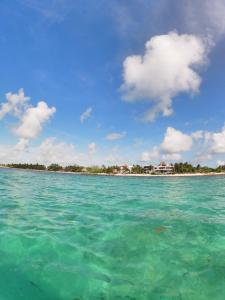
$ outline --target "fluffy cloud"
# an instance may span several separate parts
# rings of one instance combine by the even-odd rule
[[[21,87],[21,89],[19,89],[18,93],[14,93],[14,94],[10,92],[5,94],[7,102],[1,103],[0,110],[0,119],[2,119],[6,115],[10,113],[17,117],[18,117],[22,114],[24,110],[27,105],[27,103],[30,99],[31,98],[24,95],[24,91]]]
[[[123,71],[124,83],[121,88],[125,92],[124,99],[131,102],[142,100],[148,100],[153,102],[153,107],[148,111],[144,117],[145,121],[153,121],[160,112],[165,116],[171,115],[173,111],[172,106],[173,98],[182,92],[191,93],[195,93],[199,90],[201,79],[197,71],[197,67],[204,65],[206,62],[207,53],[209,49],[209,44],[204,40],[194,35],[184,34],[180,35],[175,32],[171,32],[166,35],[161,35],[151,38],[146,44],[145,54],[143,56],[139,55],[128,56],[123,63]]]
[[[164,139],[161,145],[161,149],[166,153],[171,154],[178,153],[190,150],[192,146],[192,137],[183,133],[182,132],[171,127],[168,127],[165,134]]]
[[[76,153],[74,145],[63,142],[58,141],[54,138],[51,137],[44,140],[40,145],[33,147],[28,147],[24,148],[23,142],[20,148],[19,143],[15,146],[5,145],[0,145],[0,163],[36,163],[48,165],[52,163],[58,163],[62,165],[75,164],[81,157]],[[28,140],[24,140],[25,143]]]
[[[95,154],[96,152],[96,144],[93,142],[89,144],[88,147],[88,154],[91,155]]]
[[[92,108],[90,107],[89,107],[81,114],[80,118],[80,122],[82,123],[91,116],[92,112]]]
[[[15,135],[19,137],[19,141],[14,149],[21,150],[28,148],[29,140],[35,138],[41,131],[45,122],[49,120],[51,116],[55,113],[56,109],[53,107],[49,108],[46,102],[42,101],[39,102],[35,108],[29,104],[30,97],[25,96],[23,88],[21,88],[18,92],[14,94],[10,92],[6,94],[6,102],[0,104],[0,120],[8,114],[12,114],[14,117],[18,118],[20,122],[17,126],[12,129],[12,131]]]
[[[81,151],[77,149],[75,145],[71,143],[67,143],[63,141],[58,141],[55,137],[51,137],[42,141],[40,145],[34,146],[29,145],[24,150],[24,146],[18,147],[19,142],[16,146],[8,145],[0,145],[0,162],[5,164],[10,163],[37,163],[47,165],[49,165],[53,163],[57,163],[63,166],[77,164],[85,166],[95,165],[99,165],[106,164],[104,165],[119,164],[132,163],[128,157],[124,156],[124,153],[120,152],[118,148],[111,148],[106,151],[100,151],[102,150],[96,152],[96,144],[91,142],[88,146],[87,151]]]
[[[24,150],[22,155],[22,153],[19,148],[18,150],[17,148],[10,145],[4,145],[0,144],[0,163],[3,164],[11,163],[16,162],[23,162],[24,160],[24,156],[23,158]],[[26,158],[27,160],[27,157]]]
[[[149,150],[142,153],[141,158],[142,161],[149,161],[161,159],[168,161],[176,161],[181,159],[181,153],[184,152],[189,151],[192,147],[192,143],[193,143],[191,135],[189,135],[182,133],[182,132],[171,127],[168,127],[164,136],[164,138],[162,142],[159,146],[156,146]]]
[[[224,161],[225,149],[225,125],[220,131],[216,132],[212,132],[200,130],[194,132],[190,134],[186,134],[178,130],[171,127],[168,127],[165,133],[162,143],[156,146],[149,150],[142,153],[141,158],[142,161],[156,161],[160,160],[171,161],[177,161],[182,159],[182,153],[192,150],[192,161],[195,163],[205,163],[209,161],[213,162],[217,161],[222,162]]]
[[[214,153],[225,153],[225,127],[224,125],[221,132],[213,133],[211,135],[211,139],[212,143],[211,152]]]
[[[197,130],[199,131],[193,132],[191,136],[194,138],[192,139],[198,140],[203,138],[204,136],[204,132],[201,130]]]
[[[56,110],[54,107],[50,108],[48,106],[44,101],[42,101],[38,103],[36,107],[31,107],[27,109],[21,119],[21,123],[18,127],[14,128],[13,132],[18,136],[23,139],[25,139],[29,140],[34,138],[39,134],[42,129],[43,124],[50,119],[50,117],[54,114]]]
[[[106,140],[113,141],[121,139],[124,137],[125,137],[126,133],[127,132],[116,133],[118,132],[115,132],[111,133],[106,136]]]
[[[24,138],[20,138],[18,142],[15,147],[15,150],[21,151],[27,149],[29,145],[29,140]]]
[[[141,156],[141,161],[150,161],[154,160],[158,158],[160,154],[160,150],[159,148],[155,146],[154,148],[149,151],[144,151]]]
[[[36,161],[43,164],[48,165],[52,163],[58,163],[62,165],[73,164],[78,160],[77,154],[76,154],[74,145],[63,142],[59,142],[54,138],[48,138],[41,143],[41,145],[36,148],[32,149],[31,160],[32,161]]]

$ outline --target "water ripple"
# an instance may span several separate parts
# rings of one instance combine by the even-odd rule
[[[10,170],[0,170],[0,252],[1,256],[0,271],[4,275],[0,283],[0,298],[12,300],[17,299],[50,299],[75,300],[154,299],[193,299],[206,300],[204,299],[224,300],[225,293],[225,177],[163,178],[127,178],[67,175]]]

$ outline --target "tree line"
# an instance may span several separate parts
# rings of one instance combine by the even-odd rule
[[[219,166],[215,168],[210,167],[206,166],[201,166],[199,163],[197,166],[193,166],[193,165],[187,162],[183,163],[175,163],[174,166],[174,173],[180,174],[189,173],[211,173],[215,172],[219,173],[221,172],[225,172],[225,165]]]
[[[126,166],[121,167],[116,165],[110,166],[104,166],[106,165],[98,166],[92,166],[86,167],[78,165],[69,165],[64,167],[60,165],[55,163],[48,166],[41,164],[35,163],[37,164],[19,163],[12,163],[14,164],[1,165],[3,166],[11,168],[28,169],[32,170],[55,171],[55,172],[59,171],[79,173],[83,173],[100,174],[100,173],[107,174],[125,173],[142,174],[146,173],[146,169],[140,165],[133,165],[131,169]],[[210,173],[215,172],[219,173],[221,172],[225,172],[225,165],[219,166],[215,168],[204,166],[199,165],[194,166],[187,162],[174,163],[174,174],[197,173]],[[153,170],[153,166],[149,166],[149,170]]]

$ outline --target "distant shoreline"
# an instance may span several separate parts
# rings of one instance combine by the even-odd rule
[[[126,174],[118,174],[98,173],[78,172],[55,171],[41,170],[31,169],[19,168],[15,168],[4,166],[0,166],[0,169],[5,169],[20,170],[34,172],[54,173],[55,174],[65,174],[93,176],[104,176],[123,177],[150,177],[154,178],[159,177],[190,177],[209,176],[225,176],[225,172],[215,173],[217,172],[205,173],[185,173],[165,174],[156,174],[158,175],[150,174],[140,174],[136,173]]]
[[[206,176],[214,176],[225,175],[225,172],[217,173],[214,172],[210,173],[184,173],[166,174],[159,174],[155,175],[151,174],[116,174],[113,176],[119,176],[136,177],[189,177]]]

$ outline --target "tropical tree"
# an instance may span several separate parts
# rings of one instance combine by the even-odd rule
[[[144,173],[145,169],[144,171],[144,168],[139,165],[133,165],[132,170],[131,172],[135,174],[140,174]]]
[[[37,163],[37,164],[20,163],[19,163],[15,163],[11,164],[8,164],[7,167],[16,168],[24,169],[39,170],[46,170],[46,167],[43,165]]]
[[[64,169],[64,171],[69,172],[82,172],[83,170],[83,166],[75,165],[68,165],[70,166],[66,166]]]
[[[54,163],[50,165],[49,165],[47,169],[49,170],[47,171],[60,171],[64,168],[58,164]]]

